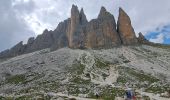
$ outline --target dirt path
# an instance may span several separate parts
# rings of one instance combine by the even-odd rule
[[[110,75],[106,78],[105,83],[112,85],[112,83],[116,82],[118,77],[118,72],[115,68],[114,66],[110,66],[109,74]]]

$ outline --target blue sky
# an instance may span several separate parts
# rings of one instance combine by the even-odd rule
[[[168,25],[164,25],[166,26],[156,28],[154,31],[151,31],[149,32],[145,35],[147,39],[151,41],[151,42],[160,43],[166,44],[170,44],[170,24]]]
[[[10,48],[16,44],[21,41],[27,42],[27,39],[32,36],[36,36],[42,33],[46,29],[53,30],[57,27],[58,23],[70,17],[70,11],[72,4],[78,5],[79,9],[84,8],[84,11],[88,20],[94,19],[98,16],[101,6],[104,6],[109,12],[113,14],[117,21],[118,15],[118,10],[121,6],[127,13],[131,19],[133,26],[137,36],[139,32],[142,32],[149,40],[153,42],[170,44],[170,8],[169,3],[170,5],[170,0],[0,0],[0,12],[1,16],[0,21],[0,51]]]

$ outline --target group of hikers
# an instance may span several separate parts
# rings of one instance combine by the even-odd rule
[[[137,100],[135,95],[135,91],[131,88],[129,88],[126,86],[124,98],[126,100]],[[98,100],[101,96],[100,96],[98,91],[95,91],[95,95]]]
[[[125,100],[136,100],[135,92],[130,88],[129,87],[126,91],[125,96]]]

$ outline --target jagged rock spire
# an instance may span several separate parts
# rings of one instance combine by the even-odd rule
[[[83,7],[80,12],[80,24],[82,25],[87,23],[88,22],[85,14],[84,13]]]
[[[73,26],[73,27],[77,25],[78,23],[79,25],[79,16],[80,18],[79,14],[80,16],[79,12],[78,7],[74,5],[72,5],[71,12],[71,23]]]
[[[140,31],[138,39],[139,43],[148,43],[149,42]]]
[[[86,47],[89,48],[103,48],[101,47],[107,48],[111,48],[111,47],[120,45],[121,41],[120,43],[120,38],[117,32],[116,27],[116,23],[114,17],[111,13],[107,12],[107,10],[103,7],[101,7],[101,9],[97,19],[94,19],[90,21],[86,28],[87,28],[86,34],[87,36],[87,40]]]
[[[71,13],[71,19],[70,26],[68,34],[69,46],[69,47],[73,47],[73,35],[78,27],[80,22],[80,14],[77,6],[73,5],[72,4]]]
[[[106,16],[107,10],[106,11],[105,7],[102,6],[100,10],[100,12],[98,16],[98,18],[100,18]]]
[[[126,13],[122,8],[119,8],[119,15],[117,25],[118,34],[119,33],[123,44],[125,45],[136,44],[137,43],[137,39],[133,28],[131,24],[131,21],[129,17]]]
[[[45,29],[43,32],[43,34],[45,34],[49,32],[48,29]]]

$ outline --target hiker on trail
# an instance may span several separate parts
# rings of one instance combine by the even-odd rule
[[[126,91],[126,99],[124,100],[136,100],[135,94],[133,90],[130,88],[129,87]]]
[[[99,92],[97,91],[100,91],[96,88],[94,92],[97,99],[99,98]]]
[[[96,91],[95,95],[98,100],[99,97],[99,93],[97,92]]]
[[[132,90],[128,89],[126,91],[126,100],[131,100],[132,98],[131,91]]]

